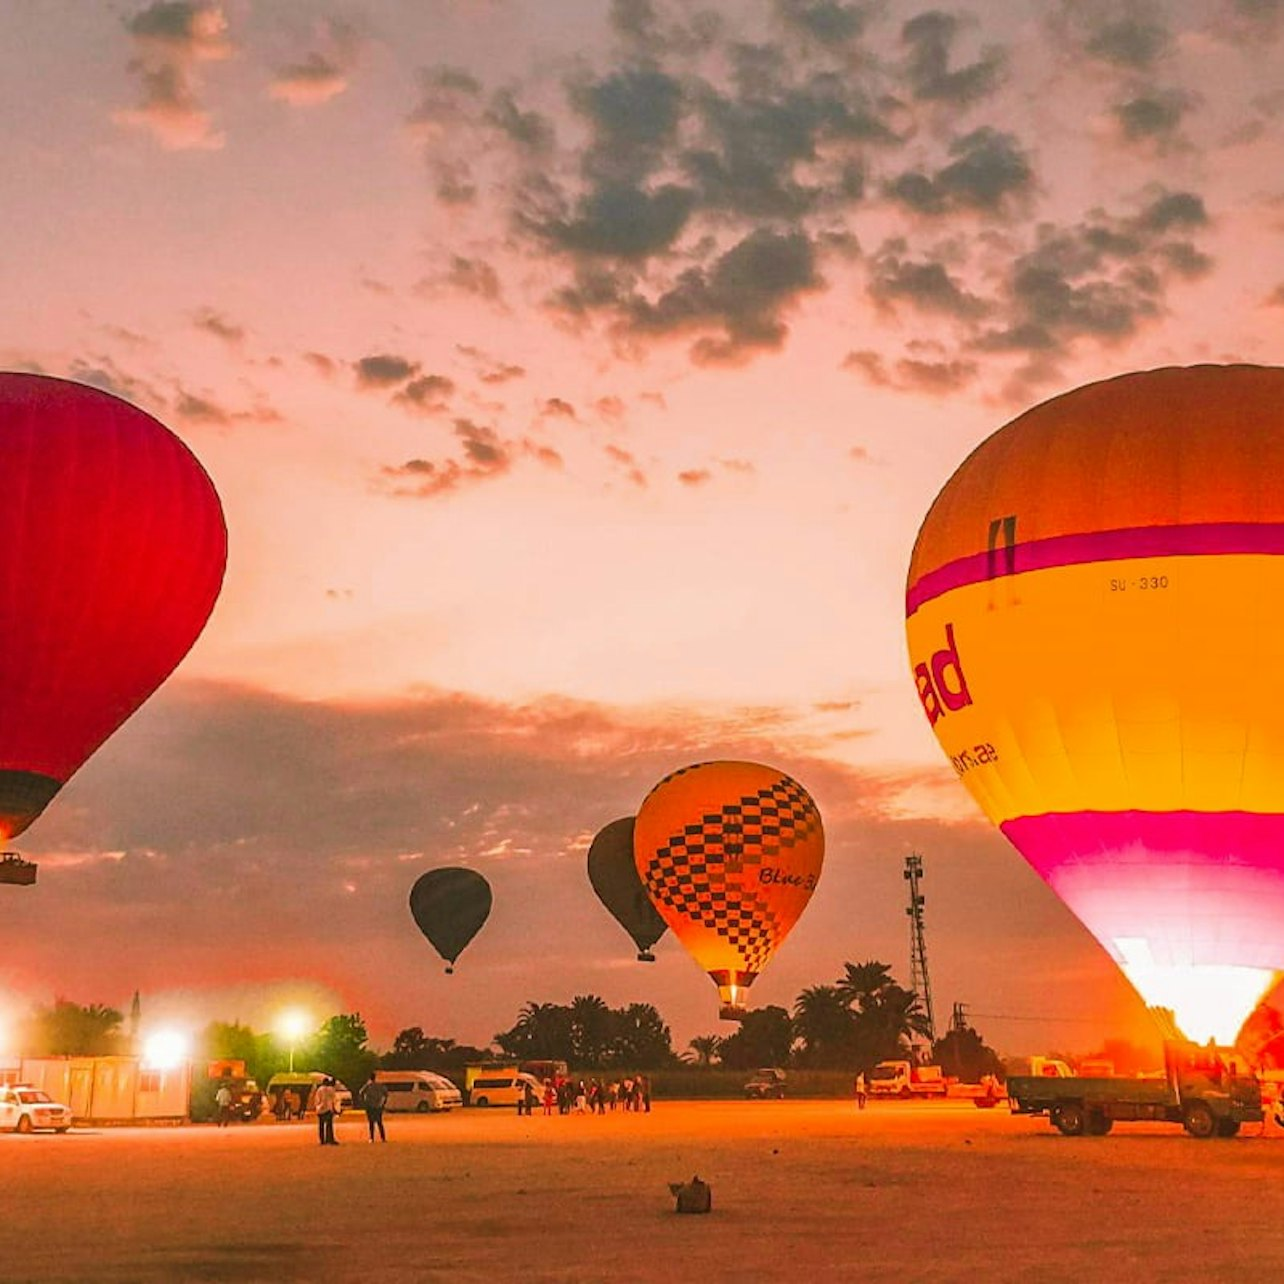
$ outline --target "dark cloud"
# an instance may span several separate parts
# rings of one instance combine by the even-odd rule
[[[694,204],[693,192],[676,184],[663,184],[652,190],[611,182],[588,193],[572,211],[554,212],[547,208],[547,202],[537,203],[521,218],[527,229],[559,250],[631,261],[641,260],[670,248],[683,230]],[[553,192],[529,186],[526,194],[536,202],[540,196],[561,200]]]
[[[410,379],[420,370],[420,364],[405,357],[393,354],[384,353],[366,356],[353,363],[358,385],[364,388],[387,388]]]
[[[1171,33],[1158,16],[1152,13],[1144,17],[1139,15],[1125,16],[1105,21],[1086,35],[1083,48],[1092,57],[1116,66],[1136,71],[1149,69],[1170,50],[1172,43]]]
[[[625,449],[614,444],[609,444],[604,448],[607,456],[615,463],[624,468],[629,481],[639,488],[646,488],[648,484],[646,475],[633,454]]]
[[[303,359],[315,370],[325,378],[330,378],[336,373],[340,364],[332,358],[320,352],[310,351],[303,354]]]
[[[498,273],[492,265],[479,258],[455,255],[451,259],[446,281],[454,289],[494,302],[499,300],[502,291]]]
[[[1123,139],[1130,143],[1144,142],[1157,144],[1162,147],[1170,145],[1177,140],[1183,119],[1198,102],[1196,96],[1184,90],[1173,88],[1153,88],[1115,106],[1112,111]]]
[[[194,317],[194,323],[196,327],[234,346],[239,345],[246,337],[245,327],[230,320],[222,314],[211,308],[206,307],[198,310]]]
[[[113,113],[118,123],[147,130],[162,146],[173,150],[221,148],[224,140],[200,99],[199,64],[228,58],[235,50],[227,35],[228,22],[222,4],[216,0],[159,0],[124,21],[136,52],[128,67],[139,81],[143,96],[137,106]]]
[[[870,262],[869,295],[882,306],[893,307],[900,302],[924,313],[936,313],[966,319],[979,317],[988,310],[985,302],[962,287],[950,273],[946,263],[938,260],[908,258],[906,241],[898,238],[884,244]]]
[[[932,174],[912,170],[891,181],[886,190],[893,199],[920,214],[939,215],[962,210],[975,210],[992,213],[1002,212],[1010,201],[1032,191],[1035,179],[1027,153],[1014,135],[984,126],[952,141],[948,149],[951,160]]]
[[[708,270],[694,268],[682,273],[674,287],[652,302],[636,296],[625,303],[630,331],[666,335],[717,324],[724,328],[721,336],[702,336],[691,351],[696,364],[735,363],[757,350],[779,348],[788,332],[781,315],[802,294],[821,288],[813,244],[802,233],[780,234],[764,229],[752,233],[716,259]]]
[[[954,48],[964,24],[959,16],[939,10],[920,13],[902,26],[901,39],[908,48],[906,75],[912,96],[919,101],[937,102],[956,107],[975,103],[991,95],[1002,81],[1007,61],[1006,51],[997,44],[985,47],[974,62],[952,69]]]
[[[449,414],[449,403],[456,391],[456,384],[450,378],[439,375],[425,375],[412,378],[392,399],[398,404],[422,414],[440,415]]]
[[[492,98],[483,118],[484,122],[497,130],[524,151],[532,153],[541,153],[551,149],[555,136],[551,122],[539,112],[522,110],[510,91],[499,91]]]
[[[785,25],[828,49],[858,40],[868,25],[873,7],[869,4],[843,3],[839,0],[774,0],[775,12]]]
[[[560,418],[574,421],[578,418],[574,406],[560,397],[550,397],[543,402],[539,412],[542,417],[551,418]]]
[[[930,361],[909,357],[899,358],[889,366],[881,354],[871,350],[849,352],[842,362],[842,369],[861,375],[870,385],[896,391],[940,397],[954,394],[964,390],[976,382],[980,372],[976,361],[961,359]],[[870,459],[864,447],[855,447],[849,452],[851,457],[864,462]]]
[[[451,428],[463,457],[434,460],[418,457],[396,466],[387,466],[380,470],[378,484],[384,492],[395,498],[429,499],[448,494],[464,487],[499,478],[510,473],[518,456],[529,456],[548,467],[561,467],[562,457],[552,447],[526,439],[506,440],[492,426],[481,424],[466,417],[456,417]]]
[[[525,377],[526,371],[524,367],[500,360],[471,345],[457,345],[457,351],[472,362],[476,368],[481,382],[494,385],[502,384]]]
[[[353,24],[336,19],[328,19],[322,23],[317,36],[318,47],[311,50],[298,61],[280,68],[269,87],[270,96],[295,106],[308,106],[326,102],[342,93],[349,87],[351,74],[359,58],[365,39]]]

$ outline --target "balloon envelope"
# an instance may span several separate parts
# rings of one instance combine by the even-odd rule
[[[1229,1042],[1284,955],[1284,571],[1284,370],[1207,366],[1133,374],[1087,386],[1031,409],[981,444],[942,489],[919,532],[907,582],[907,628],[910,659],[924,712],[958,775],[987,814],[1105,947],[1149,1004],[1172,1008],[1186,1035]]]
[[[725,1018],[742,1016],[744,995],[796,922],[819,880],[825,841],[820,814],[807,791],[789,776],[772,767],[747,762],[719,761],[694,765],[670,774],[652,789],[637,812],[634,842],[636,867],[657,910],[685,948],[718,986]]]
[[[28,374],[0,373],[0,676],[0,842],[23,832],[80,765],[153,692],[183,658],[205,625],[221,587],[226,561],[226,532],[220,502],[209,478],[186,446],[151,416],[115,396],[69,381]]]
[[[487,920],[492,906],[492,894],[488,881],[475,871],[459,867],[444,867],[425,872],[413,885],[409,899],[411,913],[420,930],[448,964],[447,972],[452,971],[454,962]]]
[[[639,961],[655,961],[650,949],[666,930],[666,924],[656,910],[638,873],[634,858],[635,817],[625,817],[611,822],[596,835],[588,852],[587,865],[590,881],[599,899],[635,942]]]

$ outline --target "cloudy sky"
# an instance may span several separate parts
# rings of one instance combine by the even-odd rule
[[[165,0],[151,4],[34,0],[0,8],[0,109],[8,166],[0,217],[0,366],[70,376],[116,392],[162,418],[198,453],[223,497],[232,548],[225,590],[205,635],[173,679],[81,772],[20,844],[43,864],[37,888],[0,896],[0,1004],[66,997],[124,1004],[139,987],[148,1013],[268,1021],[287,998],[364,1013],[378,1042],[405,1025],[484,1042],[529,1000],[655,1001],[682,1042],[717,1028],[714,988],[667,938],[649,969],[593,898],[583,870],[588,840],[672,767],[711,757],[754,757],[794,773],[816,796],[830,833],[825,875],[809,911],[754,990],[755,1003],[781,1002],[869,956],[909,973],[902,857],[922,851],[936,1006],[968,1002],[989,1041],[1014,1052],[1042,1040],[1076,1047],[1145,1020],[1103,952],[972,808],[926,728],[903,654],[903,585],[912,539],[932,497],[972,446],[1023,408],[1082,382],[1152,365],[1276,360],[1284,322],[1284,92],[1279,86],[1284,0],[1016,1],[975,8],[830,0],[423,0]],[[450,979],[412,926],[405,898],[417,874],[447,862],[481,869],[496,891],[493,918]]]

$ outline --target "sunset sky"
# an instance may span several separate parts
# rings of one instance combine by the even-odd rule
[[[62,996],[125,1006],[137,987],[149,1018],[270,1020],[286,1001],[363,1013],[378,1044],[406,1025],[484,1043],[529,1000],[653,1001],[684,1043],[718,1029],[715,988],[666,936],[648,969],[593,897],[583,869],[589,839],[674,766],[741,756],[782,767],[811,789],[828,826],[826,869],[810,908],[751,996],[777,1004],[869,957],[909,972],[902,859],[922,851],[937,1020],[966,1001],[988,1041],[1009,1052],[1142,1030],[1142,1009],[1105,954],[972,806],[931,737],[907,671],[904,578],[916,529],[937,491],[975,443],[1026,407],[1076,385],[1131,369],[1209,361],[1277,362],[1284,321],[1283,0],[1049,1],[955,8],[884,2],[587,0],[232,0],[143,4],[42,0],[0,7],[0,115],[9,166],[0,211],[1,367],[75,377],[134,401],[177,431],[209,470],[225,506],[231,553],[224,591],[206,633],[172,679],[77,775],[18,846],[42,865],[34,890],[0,888],[0,1009]],[[495,890],[493,917],[449,979],[411,921],[405,898],[424,869],[459,862],[484,872]]]

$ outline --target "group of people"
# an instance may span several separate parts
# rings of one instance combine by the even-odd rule
[[[604,1114],[618,1110],[649,1113],[651,1108],[651,1089],[649,1080],[640,1073],[617,1080],[575,1079],[560,1075],[544,1079],[541,1092],[531,1080],[524,1081],[522,1094],[518,1101],[518,1114],[533,1115],[536,1105],[542,1105],[544,1114]]]

